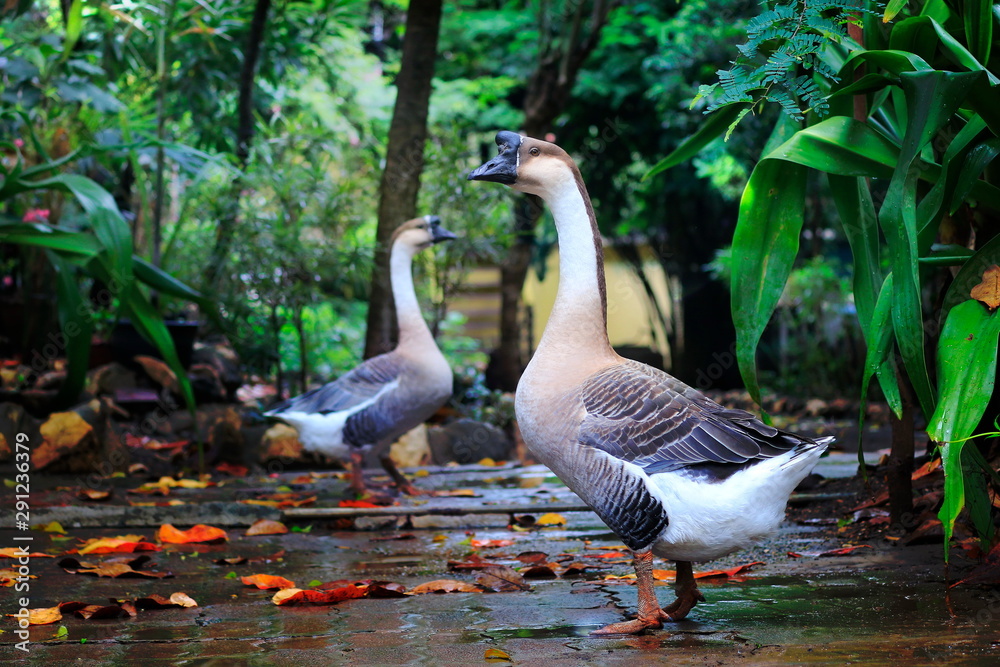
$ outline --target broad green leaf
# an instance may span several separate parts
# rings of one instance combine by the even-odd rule
[[[962,456],[964,446],[984,414],[994,388],[997,359],[997,346],[1000,335],[1000,315],[991,312],[977,301],[969,299],[950,309],[938,344],[938,369],[941,392],[938,406],[928,423],[928,434],[935,441],[944,443],[942,456],[945,476],[945,497],[939,516],[944,526],[946,555],[954,524],[966,501],[966,487]]]
[[[939,404],[929,421],[927,430],[930,437],[937,442],[948,442],[969,438],[982,418],[993,391],[997,359],[997,345],[1000,334],[1000,315],[991,312],[982,304],[971,298],[950,309],[938,342],[938,371],[940,391]]]
[[[66,37],[63,44],[63,51],[62,60],[66,60],[72,52],[75,45],[81,34],[83,26],[83,0],[72,0],[66,16]]]
[[[955,522],[965,505],[965,484],[962,466],[962,454],[967,441],[946,443],[941,447],[942,465],[945,477],[944,494],[942,505],[938,513],[938,517],[942,524],[944,535],[944,552],[945,562],[949,561],[950,544]]]
[[[65,354],[68,365],[67,378],[60,391],[57,402],[62,405],[71,405],[76,402],[85,382],[88,368],[93,326],[90,310],[83,298],[73,265],[54,251],[49,250],[46,254],[56,270],[57,311],[61,329],[58,339],[52,342],[58,345],[60,355]]]
[[[883,22],[887,23],[893,20],[896,16],[907,4],[908,0],[890,0],[886,5],[883,17]]]
[[[744,109],[750,105],[735,104],[726,106],[711,114],[695,133],[683,141],[678,147],[659,162],[644,175],[644,180],[681,163],[693,157],[711,142],[723,135]]]
[[[92,258],[105,250],[96,238],[89,234],[61,229],[40,223],[0,223],[0,241],[11,244],[30,245]]]
[[[979,180],[982,173],[992,162],[1000,152],[1000,138],[994,137],[982,142],[972,148],[967,154],[960,167],[959,172],[955,180],[951,197],[948,207],[949,214],[953,214],[961,205],[970,194],[975,186],[984,182]]]
[[[980,248],[976,250],[975,254],[959,269],[947,291],[942,303],[939,322],[945,322],[950,310],[957,305],[969,299],[972,288],[981,282],[983,274],[991,265],[1000,265],[1000,236],[996,236]]]
[[[780,298],[797,253],[803,218],[806,170],[791,161],[765,159],[758,163],[752,173],[740,203],[739,215],[732,246],[732,311],[737,334],[737,357],[741,372],[750,395],[759,405],[760,394],[755,355],[760,338]]]
[[[981,63],[987,63],[990,57],[993,29],[993,2],[989,0],[964,0],[963,15],[966,40],[972,55]]]
[[[133,270],[136,278],[156,291],[172,296],[185,299],[206,307],[212,302],[205,295],[137,256],[133,256]]]
[[[889,177],[898,161],[899,148],[886,138],[867,125],[847,117],[837,115],[798,132],[789,140],[763,157],[768,159],[787,160],[825,172],[847,176],[868,176]]]
[[[969,516],[985,550],[989,550],[995,530],[993,523],[993,508],[991,500],[987,475],[983,472],[972,458],[971,454],[977,449],[974,443],[963,449],[962,464],[963,481],[965,486],[965,499],[969,512]]]
[[[873,374],[877,375],[879,382],[889,406],[897,417],[902,416],[902,403],[894,361],[891,353],[893,349],[892,306],[893,286],[891,272],[886,277],[879,292],[869,329],[870,339],[866,337],[866,352],[865,367],[862,377],[862,400],[866,399],[870,380]],[[864,407],[862,406],[859,422],[863,422]]]
[[[909,50],[899,50],[888,49],[884,50],[863,50],[853,52],[845,62],[839,73],[840,82],[833,90],[838,90],[852,79],[851,75],[859,66],[866,65],[885,70],[895,76],[906,71],[929,70],[934,69],[922,58]]]

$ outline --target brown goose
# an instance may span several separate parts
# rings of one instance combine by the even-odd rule
[[[744,547],[776,530],[791,492],[810,471],[832,438],[813,440],[768,426],[747,412],[727,409],[666,373],[615,354],[609,343],[602,245],[590,199],[577,167],[565,151],[553,144],[501,130],[496,137],[499,155],[469,174],[469,179],[498,182],[541,197],[552,210],[559,241],[559,285],[555,304],[538,347],[518,384],[515,403],[518,422],[527,447],[596,512],[632,551],[638,584],[639,610],[637,619],[608,625],[594,634],[634,633],[684,618],[697,601],[704,600],[696,585],[691,563],[718,558]],[[661,610],[653,588],[652,555],[677,561],[676,602]]]
[[[447,401],[452,393],[452,373],[422,316],[414,289],[411,272],[412,258],[418,252],[440,242],[456,238],[455,234],[441,227],[438,216],[423,216],[403,223],[392,235],[390,257],[390,278],[399,329],[399,343],[393,351],[371,358],[336,380],[278,405],[264,414],[285,421],[297,428],[304,449],[351,463],[351,489],[360,494],[365,493],[362,464],[364,449],[375,446],[382,464],[400,490],[411,495],[420,493],[398,470],[388,455],[388,446],[401,435],[422,423]]]

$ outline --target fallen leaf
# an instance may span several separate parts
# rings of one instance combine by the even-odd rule
[[[548,562],[548,556],[545,552],[537,551],[528,551],[517,554],[514,559],[526,564],[540,564]]]
[[[215,467],[216,472],[227,474],[236,477],[244,477],[248,474],[249,470],[246,466],[238,464],[233,464],[226,462],[222,462]]]
[[[567,521],[564,516],[556,513],[546,513],[536,519],[536,525],[543,526],[566,525]]]
[[[982,282],[973,287],[970,292],[971,297],[983,303],[991,310],[996,310],[1000,305],[1000,266],[995,265],[991,265],[983,272]]]
[[[10,547],[8,548],[0,548],[0,557],[19,559],[25,557],[46,557],[51,558],[55,556],[38,552],[22,552],[20,547]]]
[[[470,544],[472,548],[495,548],[511,546],[514,544],[514,540],[508,539],[499,539],[487,540],[471,539]]]
[[[452,570],[481,570],[495,565],[495,563],[485,560],[477,554],[473,553],[464,561],[447,561],[448,568]]]
[[[136,570],[134,563],[114,562],[109,562],[94,564],[79,561],[74,558],[65,558],[57,562],[59,566],[69,573],[73,574],[90,575],[113,578],[128,577],[155,578],[165,578],[174,576],[169,572],[156,572],[144,570]],[[136,559],[140,564],[146,560]]]
[[[148,551],[161,551],[162,547],[143,540],[142,536],[136,535],[126,535],[109,538],[93,538],[82,543],[75,551],[80,555],[118,553],[130,553]]]
[[[59,606],[58,607],[29,609],[28,612],[28,621],[29,625],[44,625],[54,623],[62,619],[62,613]],[[16,614],[7,614],[7,616],[17,618]]]
[[[484,651],[484,659],[488,661],[502,661],[513,662],[509,654],[499,649],[491,648]]]
[[[296,585],[291,581],[279,576],[263,574],[257,574],[255,575],[245,576],[240,578],[242,583],[249,586],[255,586],[259,589],[263,590],[276,589],[285,589],[292,588]]]
[[[246,536],[270,535],[283,534],[290,532],[287,526],[281,522],[267,519],[259,519],[250,526],[246,532]]]
[[[799,553],[789,551],[791,552],[787,552],[787,556],[791,558],[801,558],[803,555]]]
[[[444,490],[434,491],[433,494],[436,497],[482,497],[472,489],[455,489],[453,490]]]
[[[34,530],[39,530],[44,532],[65,534],[67,532],[58,521],[51,521],[46,524],[39,524],[31,527]]]
[[[338,504],[339,507],[348,508],[375,508],[384,507],[384,505],[380,505],[378,504],[360,500],[341,500]]]
[[[68,628],[65,626],[60,626],[57,630],[57,632],[53,634],[53,638],[58,639],[64,639],[68,637]]]
[[[525,578],[554,578],[557,576],[552,566],[548,565],[536,565],[520,570],[520,574]]]
[[[96,620],[103,619],[118,618],[129,615],[129,612],[120,605],[115,604],[113,605],[88,605],[74,611],[75,614],[87,620]]]
[[[367,592],[366,588],[352,585],[325,591],[307,590],[292,588],[281,590],[272,597],[272,602],[277,605],[288,605],[303,602],[314,604],[334,604],[344,600],[361,598],[366,596]]]
[[[194,607],[198,606],[197,602],[185,593],[181,592],[176,592],[171,594],[170,601],[176,605],[186,608]]]
[[[7,568],[9,569],[0,569],[0,587],[11,587],[18,583],[19,578],[23,581],[30,579],[38,579],[37,575],[27,575],[26,577],[17,570]]]
[[[86,488],[82,488],[77,493],[77,497],[82,500],[95,501],[102,501],[110,499],[112,495],[112,492],[108,490],[101,490]]]
[[[440,593],[465,592],[473,592],[477,593],[482,592],[478,587],[466,582],[450,579],[442,579],[420,584],[409,591],[413,594]]]
[[[583,557],[588,558],[597,558],[601,559],[618,558],[622,558],[622,553],[618,551],[610,551],[597,554],[583,554]]]
[[[400,541],[416,539],[416,535],[412,533],[404,533],[393,535],[371,537],[370,541],[376,542],[383,541]]]
[[[524,591],[531,590],[531,586],[526,583],[523,576],[511,568],[501,565],[497,565],[484,570],[477,576],[476,583],[483,587],[498,592],[507,592],[519,590]]]
[[[912,473],[911,480],[915,481],[942,469],[942,458],[933,458],[923,464]]]
[[[602,569],[611,566],[603,564],[595,564],[580,562],[573,562],[566,565],[561,573],[563,577],[577,576],[589,570]]]
[[[179,530],[170,524],[163,524],[158,531],[157,538],[161,543],[172,543],[177,544],[196,543],[216,541],[224,541],[228,539],[226,532],[222,529],[202,524],[198,524],[185,531]]]
[[[863,548],[874,548],[870,545],[858,545],[856,546],[850,546],[823,552],[817,555],[820,557],[836,557],[849,555],[855,550]]]

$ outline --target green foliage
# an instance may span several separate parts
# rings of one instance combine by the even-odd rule
[[[899,414],[901,404],[895,362],[897,353],[935,439],[944,440],[945,504],[941,515],[948,535],[963,505],[973,508],[979,530],[985,536],[986,485],[972,476],[960,444],[971,435],[993,391],[997,347],[996,324],[981,305],[970,299],[969,288],[996,257],[996,243],[986,243],[974,253],[941,253],[932,245],[938,235],[950,234],[959,220],[975,220],[968,232],[988,238],[1000,231],[993,222],[1000,207],[1000,192],[989,164],[997,154],[1000,125],[995,102],[998,76],[973,54],[989,53],[983,41],[994,36],[982,19],[982,2],[955,8],[933,1],[923,5],[924,14],[905,18],[891,27],[887,41],[870,25],[865,35],[874,45],[888,44],[892,50],[855,48],[840,66],[830,99],[831,116],[800,130],[764,155],[751,175],[743,200],[733,248],[733,316],[740,324],[739,364],[751,393],[758,396],[756,354],[760,334],[778,302],[791,268],[805,206],[798,188],[788,186],[803,167],[826,172],[854,263],[853,293],[868,350],[862,388],[875,373],[891,406]],[[959,280],[947,295],[945,324],[938,345],[939,370],[930,374],[928,340],[934,341],[934,309],[923,299],[933,275],[928,268],[941,261],[960,266]],[[852,118],[851,95],[865,95],[867,118]],[[878,207],[867,179],[874,179],[883,198]],[[884,247],[891,273],[886,273],[879,260]],[[705,146],[713,136],[705,131],[696,142]],[[856,79],[855,72],[863,65],[868,73]],[[716,122],[712,127],[717,137],[723,130]]]
[[[711,98],[706,113],[737,104],[739,110],[729,126],[730,133],[752,108],[767,102],[775,103],[793,120],[802,121],[809,112],[822,116],[830,112],[825,90],[841,78],[825,57],[827,50],[847,39],[847,24],[860,22],[861,15],[869,10],[864,0],[835,0],[820,2],[801,0],[784,0],[775,3],[748,22],[746,28],[747,42],[737,47],[739,55],[730,69],[717,71],[718,83],[701,86],[694,102],[703,97]]]

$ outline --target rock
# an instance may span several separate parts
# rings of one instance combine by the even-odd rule
[[[131,370],[116,362],[112,362],[93,369],[88,372],[85,387],[87,393],[94,396],[105,395],[113,395],[117,390],[132,389],[137,387],[137,381],[136,374]]]
[[[453,461],[463,464],[474,463],[484,458],[491,458],[496,461],[510,460],[512,453],[512,445],[504,431],[492,425],[468,419],[461,419],[442,427],[429,428],[428,436],[433,464],[443,465]]]
[[[188,374],[197,403],[210,402],[227,402],[230,398],[223,384],[219,371],[212,365],[196,363],[189,368]]]
[[[243,420],[239,411],[232,405],[215,404],[199,407],[196,413],[196,441],[204,442],[206,446],[205,455],[206,462],[213,463],[220,461],[237,462],[242,463],[244,458],[245,442],[241,428]]]
[[[302,456],[303,448],[298,436],[297,430],[288,424],[278,423],[269,427],[263,436],[260,449],[259,460],[261,464],[274,459],[296,459]]]
[[[219,381],[224,389],[226,401],[234,401],[236,390],[241,386],[243,379],[239,358],[227,340],[224,339],[209,343],[195,343],[192,364],[210,366],[215,370]]]
[[[390,458],[399,467],[413,467],[425,465],[431,460],[431,454],[426,426],[421,424],[400,437],[390,448]]]

